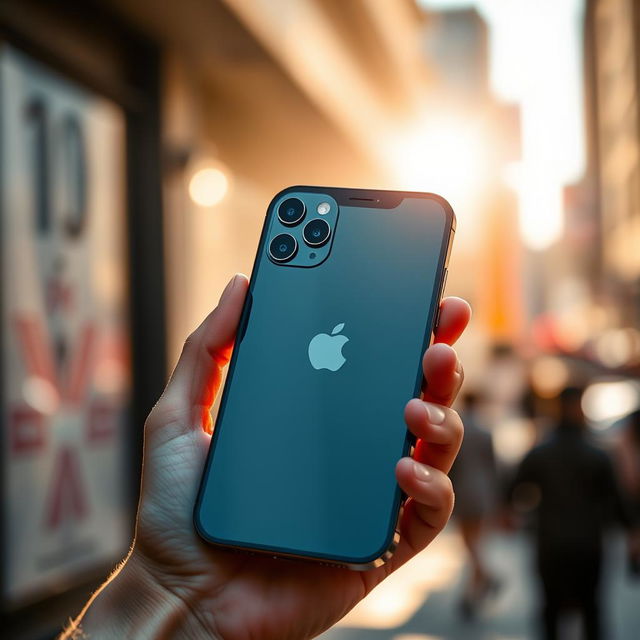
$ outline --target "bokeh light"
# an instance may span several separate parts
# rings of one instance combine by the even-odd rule
[[[634,381],[621,379],[594,383],[586,389],[582,399],[582,407],[586,417],[593,423],[595,428],[602,429],[609,427],[614,421],[628,415],[640,406],[640,386]]]
[[[610,329],[602,333],[595,342],[595,349],[598,359],[606,366],[612,368],[617,368],[625,365],[637,363],[640,356],[640,332],[634,328],[629,327],[627,328],[618,328]]]
[[[531,379],[533,387],[539,396],[546,398],[551,398],[556,397],[567,384],[569,380],[569,368],[560,358],[552,356],[543,356],[534,361],[531,370]]]
[[[227,177],[222,169],[214,167],[206,167],[196,171],[191,178],[189,184],[189,194],[193,202],[198,205],[204,207],[212,207],[219,203],[225,196],[228,190],[229,182]]]

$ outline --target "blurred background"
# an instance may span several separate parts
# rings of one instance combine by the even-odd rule
[[[184,338],[215,304],[225,283],[235,271],[250,272],[267,203],[278,190],[295,183],[440,192],[451,202],[459,220],[446,293],[469,299],[475,318],[458,347],[473,397],[461,408],[488,443],[487,508],[468,522],[460,514],[433,546],[376,591],[325,636],[329,639],[432,640],[442,638],[526,639],[535,637],[542,601],[535,563],[535,512],[541,498],[518,500],[517,471],[524,456],[563,420],[561,392],[569,386],[579,387],[584,433],[612,462],[622,499],[632,513],[640,502],[640,232],[640,1],[631,0],[191,0],[156,2],[147,0],[0,0],[0,171],[2,364],[0,378],[2,420],[1,625],[12,638],[51,638],[128,549],[135,509],[143,419],[159,394]],[[640,569],[614,516],[604,538],[602,592],[605,638],[636,639],[640,628]],[[586,627],[570,609],[560,637],[579,638]],[[632,517],[616,518],[630,531]]]

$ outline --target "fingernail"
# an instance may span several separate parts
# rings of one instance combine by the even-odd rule
[[[442,424],[445,419],[445,413],[443,409],[437,405],[426,402],[423,403],[427,414],[428,420],[431,424],[438,425]]]
[[[413,466],[414,474],[418,481],[423,482],[429,482],[431,479],[431,475],[429,470],[426,465],[420,463],[416,461],[413,461]]]
[[[223,303],[233,289],[238,278],[238,274],[236,274],[228,283],[225,288],[220,298],[219,304]]]

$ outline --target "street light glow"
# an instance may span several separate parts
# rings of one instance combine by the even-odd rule
[[[189,194],[193,202],[198,205],[204,207],[211,207],[216,205],[223,199],[227,192],[228,188],[228,180],[225,174],[221,169],[212,167],[207,167],[199,170],[194,173],[189,183]]]

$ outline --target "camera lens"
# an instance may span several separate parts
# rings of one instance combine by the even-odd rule
[[[328,223],[322,219],[314,219],[307,223],[303,231],[303,237],[305,242],[310,246],[316,247],[325,244],[328,240],[331,233],[331,229]]]
[[[291,226],[298,224],[304,217],[306,212],[306,208],[304,202],[297,198],[289,198],[281,203],[278,209],[278,218],[284,225]]]
[[[272,259],[277,262],[286,262],[293,258],[297,251],[298,246],[296,240],[292,235],[284,233],[274,237],[271,242],[269,248],[269,252]]]

